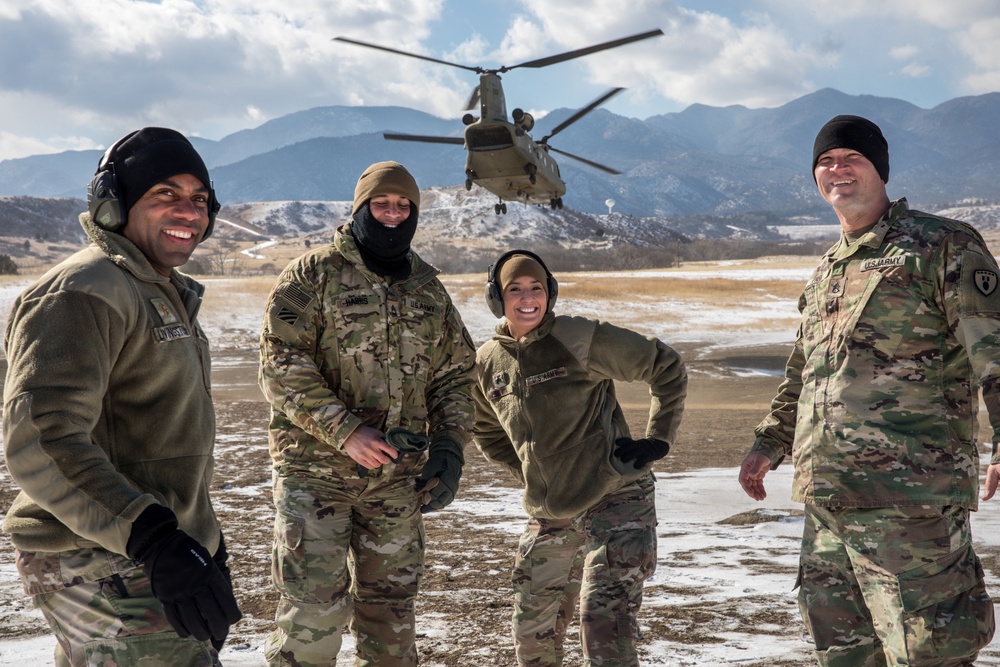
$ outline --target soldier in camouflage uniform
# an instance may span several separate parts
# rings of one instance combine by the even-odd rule
[[[822,259],[799,300],[802,321],[783,382],[741,468],[740,483],[751,498],[764,499],[764,476],[790,454],[794,468],[793,499],[805,503],[805,525],[799,569],[799,606],[821,666],[969,666],[994,634],[994,613],[980,562],[972,547],[969,515],[978,505],[979,463],[977,416],[980,387],[993,429],[991,462],[987,470],[983,500],[993,497],[1000,477],[1000,270],[980,235],[968,224],[912,210],[904,198],[891,203],[886,194],[889,166],[887,143],[876,124],[856,116],[837,116],[821,128],[814,145],[814,175],[820,192],[837,213],[844,234]]]
[[[662,342],[603,322],[552,314],[559,287],[538,256],[519,249],[501,256],[488,272],[487,302],[495,315],[504,317],[493,339],[478,349],[477,365],[475,442],[486,457],[505,467],[524,488],[523,505],[530,518],[515,555],[513,631],[518,666],[555,667],[561,666],[566,629],[578,605],[585,666],[628,667],[637,665],[638,614],[644,581],[656,570],[656,548],[653,461],[666,455],[678,429],[686,393],[686,369],[676,352]],[[649,384],[651,404],[645,438],[633,440],[615,395],[614,380]]]
[[[268,301],[261,338],[260,385],[271,406],[269,441],[274,471],[275,535],[272,575],[280,596],[275,629],[264,649],[269,665],[304,667],[335,664],[348,622],[356,637],[356,665],[387,667],[416,666],[414,603],[423,570],[425,540],[421,513],[442,509],[454,499],[464,461],[463,448],[471,436],[473,410],[471,390],[475,348],[435,270],[409,249],[417,224],[420,194],[412,175],[399,163],[385,162],[370,165],[357,182],[352,221],[336,231],[332,245],[313,250],[290,264],[280,275]]]
[[[229,579],[226,548],[210,496],[214,465],[215,416],[210,387],[209,344],[197,319],[203,286],[176,270],[211,233],[219,207],[204,162],[184,136],[167,128],[144,128],[124,136],[103,155],[88,192],[88,211],[79,218],[91,244],[49,271],[19,296],[12,309],[4,341],[8,364],[4,390],[3,431],[7,468],[21,489],[2,524],[17,550],[16,566],[27,593],[49,623],[57,641],[54,664],[60,667],[161,665],[218,666],[218,655],[231,625],[241,618]]]

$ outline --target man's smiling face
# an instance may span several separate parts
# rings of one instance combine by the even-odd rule
[[[843,148],[837,148],[821,153],[813,173],[821,196],[838,212],[848,210],[856,207],[867,208],[874,201],[881,201],[885,196],[885,186],[876,168],[866,157],[856,150]]]
[[[165,276],[169,275],[170,270],[185,264],[204,236],[209,224],[210,190],[196,177],[189,174],[181,174],[164,180],[149,189],[128,212],[128,220],[122,231],[123,235],[135,244],[147,258],[158,273]]]

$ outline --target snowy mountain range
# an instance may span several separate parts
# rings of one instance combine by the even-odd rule
[[[1000,93],[958,98],[928,110],[897,99],[849,95],[826,88],[776,108],[764,109],[694,105],[682,111],[638,120],[598,109],[558,135],[556,147],[617,168],[624,173],[614,177],[564,157],[558,160],[568,187],[565,206],[586,214],[607,213],[606,199],[615,200],[615,212],[638,217],[726,215],[766,212],[784,217],[828,215],[810,176],[811,147],[817,129],[832,116],[847,112],[875,119],[889,140],[891,160],[890,197],[907,196],[913,206],[927,210],[941,209],[968,198],[1000,202],[1000,132]],[[456,186],[463,182],[464,151],[460,146],[386,141],[381,132],[461,136],[462,123],[399,107],[321,107],[291,114],[213,141],[197,137],[191,138],[209,165],[217,192],[224,204],[270,201],[350,201],[358,173],[375,160],[396,159],[413,171],[422,188]],[[0,195],[81,198],[101,151],[74,151],[0,161]],[[574,111],[558,109],[538,121],[534,133],[539,137]]]

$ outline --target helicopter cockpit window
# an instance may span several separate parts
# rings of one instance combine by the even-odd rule
[[[498,150],[511,147],[513,144],[509,130],[505,127],[501,126],[483,128],[467,129],[465,137],[468,150],[479,151]]]

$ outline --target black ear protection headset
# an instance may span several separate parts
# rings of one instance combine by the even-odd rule
[[[546,287],[547,297],[546,312],[551,312],[556,300],[558,291],[558,283],[539,256],[529,251],[523,250],[511,250],[501,255],[488,269],[488,278],[485,288],[485,296],[488,306],[495,317],[500,318],[504,317],[504,308],[502,292],[502,287],[498,283],[498,271],[505,261],[515,255],[526,255],[539,263],[545,272],[546,276]]]
[[[124,136],[109,147],[100,160],[96,171],[87,189],[88,208],[91,220],[100,227],[111,232],[119,232],[127,221],[128,212],[125,208],[124,198],[120,197],[118,180],[115,171],[114,158],[118,148],[141,130],[137,130]],[[210,184],[205,184],[209,190],[208,214],[209,222],[201,241],[207,240],[214,229],[215,220],[221,206],[216,197],[214,189]]]

